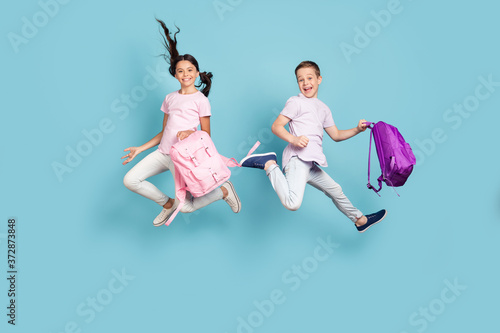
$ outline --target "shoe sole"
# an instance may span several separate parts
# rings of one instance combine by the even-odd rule
[[[241,202],[234,188],[234,186],[231,181],[227,181],[223,186],[227,184],[230,185],[232,193],[234,194],[237,200],[238,205],[238,209],[236,212],[232,211],[235,213],[239,213],[241,210]]]
[[[362,233],[369,229],[371,227],[381,222],[387,215],[387,211],[386,209],[385,213],[381,219],[374,223],[373,223],[364,229],[362,231],[358,230],[361,234]]]
[[[272,152],[273,153],[254,154],[247,156],[241,160],[239,164],[241,165],[248,159],[254,157],[267,156],[274,155],[275,157],[277,156],[276,153]]]

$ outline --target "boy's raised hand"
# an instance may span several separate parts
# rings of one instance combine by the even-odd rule
[[[309,141],[308,137],[301,135],[303,136],[296,137],[296,136],[292,139],[291,144],[297,147],[302,148],[306,147],[307,146]]]

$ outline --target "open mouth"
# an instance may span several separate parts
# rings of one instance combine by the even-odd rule
[[[306,87],[302,89],[305,91],[303,92],[307,93],[311,91],[312,89],[312,87]]]
[[[184,82],[188,82],[192,79],[190,78],[183,78],[182,81]]]

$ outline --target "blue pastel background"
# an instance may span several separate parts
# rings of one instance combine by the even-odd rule
[[[0,13],[1,57],[1,132],[2,142],[0,224],[0,326],[2,332],[215,332],[227,333],[302,332],[497,332],[500,328],[497,320],[499,288],[500,179],[497,152],[500,97],[499,3],[492,1],[296,1],[228,0],[210,1],[81,1],[31,0],[3,3]],[[360,118],[397,125],[420,161],[399,197],[389,188],[384,188],[380,198],[366,188],[368,132],[339,144],[325,138],[324,147],[330,166],[325,170],[340,183],[352,202],[366,214],[385,207],[390,213],[384,222],[361,235],[321,192],[308,186],[302,208],[294,213],[283,208],[262,170],[234,170],[232,178],[244,206],[236,216],[222,200],[189,215],[179,215],[170,227],[153,228],[152,222],[160,207],[123,187],[122,177],[140,158],[123,167],[120,160],[124,148],[145,143],[161,129],[161,103],[166,94],[179,88],[178,82],[166,73],[155,16],[180,27],[179,52],[196,55],[202,69],[215,74],[210,99],[212,107],[212,136],[220,152],[240,159],[257,139],[263,143],[260,152],[275,151],[280,155],[286,143],[271,135],[270,125],[289,97],[298,93],[293,71],[298,62],[309,58],[320,65],[323,77],[319,98],[331,107],[338,128],[353,128]],[[17,218],[17,248],[18,288],[16,326],[7,324],[7,218]],[[68,149],[79,149],[86,153],[58,178],[53,163],[66,164]],[[170,195],[174,191],[170,174],[162,174],[151,180]],[[106,131],[89,146],[86,134],[102,126]],[[454,104],[468,103],[472,111],[453,112]],[[121,100],[128,95],[136,96],[128,106]],[[371,37],[358,35],[367,28]],[[336,246],[318,248],[327,241]]]

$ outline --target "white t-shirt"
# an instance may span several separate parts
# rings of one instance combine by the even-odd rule
[[[284,149],[282,160],[283,168],[288,163],[291,157],[297,156],[304,161],[316,162],[320,166],[326,167],[327,163],[326,158],[323,152],[322,143],[324,128],[330,127],[335,125],[331,111],[328,106],[316,98],[307,98],[301,92],[298,96],[294,96],[288,99],[284,108],[280,114],[290,118],[289,127],[290,133],[297,137],[303,135],[309,138],[309,142],[307,146],[303,148],[296,147],[290,144]]]

